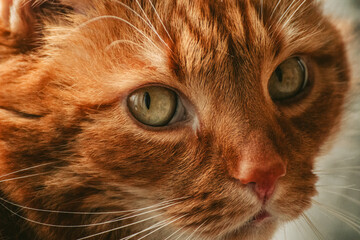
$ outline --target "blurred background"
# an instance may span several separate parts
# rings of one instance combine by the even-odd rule
[[[296,222],[288,224],[279,230],[273,240],[360,240],[360,0],[322,0],[325,14],[330,16],[335,25],[344,33],[346,42],[348,42],[348,51],[352,68],[353,81],[350,94],[347,103],[342,128],[335,140],[331,142],[331,148],[328,146],[324,149],[323,154],[317,160],[316,172],[320,177],[318,184],[319,195],[314,199],[317,203],[301,218]]]

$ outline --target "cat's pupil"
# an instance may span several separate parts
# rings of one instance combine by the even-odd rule
[[[283,80],[283,75],[282,71],[280,67],[277,67],[275,71],[275,73],[277,77],[279,82],[281,83]]]
[[[144,99],[145,105],[149,111],[150,108],[151,100],[150,94],[147,92],[144,93]]]

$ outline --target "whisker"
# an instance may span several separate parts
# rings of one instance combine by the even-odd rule
[[[340,220],[346,224],[358,233],[360,234],[360,225],[357,223],[360,222],[360,219],[355,216],[351,215],[350,213],[346,213],[346,214],[339,210],[334,207],[329,206],[318,202],[314,200],[313,199],[313,203],[326,213],[328,213]]]
[[[135,26],[126,20],[120,17],[115,16],[111,15],[102,15],[104,16],[99,16],[91,19],[81,24],[75,28],[75,30],[78,29],[85,27],[87,25],[100,20],[107,19],[114,19],[125,23],[130,26],[139,33],[146,39],[155,47],[161,52],[161,50],[145,33]]]
[[[122,2],[118,0],[112,0],[115,2],[121,5],[132,12],[134,14],[138,17],[147,25],[151,28],[151,27],[150,23],[146,20],[137,12],[129,6]]]
[[[154,26],[151,22],[143,8],[142,9],[141,5],[138,0],[136,0],[136,2],[143,14],[147,20],[151,27],[150,27],[154,32],[163,44],[171,51],[172,51],[172,50],[159,34],[156,30]]]
[[[7,207],[2,203],[0,203],[1,205],[11,213],[18,217],[22,219],[36,224],[50,227],[65,228],[77,228],[90,227],[104,225],[117,222],[124,220],[129,219],[154,212],[158,211],[162,209],[167,208],[174,205],[179,203],[177,203],[169,204],[169,205],[148,211],[143,212],[135,215],[128,214],[122,217],[102,222],[89,224],[75,225],[68,225],[50,224],[42,222],[41,222],[27,218],[13,211]]]
[[[182,216],[177,218],[176,219],[169,222],[163,225],[147,234],[142,237],[136,240],[139,240],[144,239],[144,238],[165,227],[178,220],[185,217],[188,214],[186,214]],[[121,240],[125,240],[125,238],[123,239],[119,239]],[[131,238],[126,238],[126,240],[129,239]],[[165,221],[169,220],[168,218],[167,220],[163,220]],[[172,219],[171,217],[170,219]]]
[[[322,169],[318,170],[315,170],[313,171],[314,173],[323,172],[337,171],[340,170],[360,170],[360,166],[353,166],[349,167],[346,167],[332,168],[321,170]]]
[[[127,240],[132,238],[147,231],[151,230],[158,227],[158,226],[162,226],[166,224],[163,223],[166,222],[166,221],[174,218],[175,217],[171,217],[167,219],[166,219],[152,225],[153,226],[148,227],[145,229],[131,235],[120,239],[121,240]]]
[[[184,231],[181,233],[180,234],[175,240],[179,240],[185,233],[187,231]]]
[[[285,28],[290,21],[290,19],[291,21],[293,17],[298,11],[301,7],[307,0],[303,0],[303,1],[296,9],[283,25],[282,24],[281,30]]]
[[[336,177],[336,178],[349,179],[349,176],[335,174],[333,173],[328,173],[324,172],[322,173],[318,173],[314,172],[316,175],[321,176],[325,176],[323,177],[327,176],[325,177],[329,176],[333,178]]]
[[[358,205],[360,205],[360,201],[356,199],[345,195],[346,194],[331,191],[323,189],[321,189],[321,191],[332,194],[339,196],[352,202]]]
[[[1,207],[2,206],[11,213],[16,216],[28,222],[29,222],[40,225],[50,227],[67,228],[74,228],[87,227],[90,225],[62,225],[50,224],[37,221],[24,217],[17,213],[13,211],[7,207],[2,203],[0,203]],[[101,224],[93,224],[90,226],[94,226],[99,225]],[[112,221],[108,221],[109,224]]]
[[[19,170],[3,175],[0,176],[0,178],[1,178],[14,174],[22,172],[33,169],[38,168],[45,166],[46,166],[57,163],[59,162],[49,162],[51,163],[47,163],[34,166]]]
[[[133,9],[127,5],[122,2],[117,0],[112,0],[114,1],[131,11],[133,13],[143,21],[157,36],[160,40],[161,41],[171,50],[166,43],[161,37],[158,33],[145,14],[145,17],[148,19],[146,20],[138,13]],[[141,7],[140,5],[140,7],[143,13],[145,13]],[[167,33],[166,29],[165,30]]]
[[[278,20],[275,25],[278,26],[282,20],[288,13],[291,9],[292,6],[295,2],[295,0],[293,0],[290,5],[289,5],[285,11]],[[270,25],[269,30],[272,29],[273,25],[274,24]],[[278,28],[277,26],[276,29],[274,31]]]
[[[301,223],[299,227],[299,223],[300,219],[297,220],[292,223],[296,226],[296,227],[298,231],[302,237],[302,239],[306,239],[305,235],[303,231],[304,229],[303,230],[302,225]]]
[[[163,240],[168,240],[169,239],[177,233],[182,230],[185,226],[182,227],[178,229],[166,238]]]
[[[159,227],[157,226],[162,226],[166,225],[163,223],[166,222],[168,220],[173,219],[173,217],[169,217],[171,218],[166,219],[154,224],[151,226],[145,229],[138,232],[127,237],[122,238],[119,240],[127,240],[132,238],[138,235],[153,229]]]
[[[146,51],[146,48],[137,43],[134,42],[130,40],[120,39],[122,40],[116,40],[114,41],[105,48],[105,51],[107,51],[111,48],[118,44],[124,43],[127,44],[131,44],[140,48],[145,51]]]
[[[264,8],[263,4],[265,3],[263,1],[265,0],[260,0],[260,7],[261,9],[260,10],[261,22],[263,22],[263,17],[264,13],[263,15]]]
[[[141,6],[141,5],[138,0],[135,0],[141,11],[147,20],[148,22],[152,27],[153,28],[154,28],[152,24],[144,10]]]
[[[168,36],[170,40],[174,43],[174,42],[169,33],[163,22],[158,13],[158,12],[153,4],[151,0],[148,0],[150,3],[154,11],[163,27]]]
[[[334,185],[336,186],[332,185],[316,185],[316,187],[321,188],[339,189],[342,189],[355,191],[360,192],[360,189],[355,188],[353,188],[357,186],[353,184],[352,185],[340,186]]]
[[[278,1],[273,10],[270,16],[270,20],[272,18],[275,12],[282,0],[278,0]]]
[[[139,214],[127,216],[119,218],[118,217],[118,221],[124,220],[140,216],[154,212],[167,208],[174,205],[178,204],[180,203],[172,203],[167,205],[166,205],[155,209],[144,212],[139,213]]]
[[[202,224],[197,227],[193,232],[186,240],[190,240],[193,235],[208,221],[206,219]]]
[[[202,233],[207,229],[203,228],[199,233],[198,236],[200,237]],[[198,239],[197,237],[195,240]]]
[[[325,171],[326,170],[319,172],[313,172],[317,174],[323,173],[321,174],[327,174],[329,175],[340,172],[339,170],[333,170]],[[358,175],[360,174],[360,171],[356,170],[349,170],[343,169],[345,170],[341,170],[341,173],[348,173]],[[340,176],[342,175],[337,175]]]
[[[155,204],[154,205],[142,208],[130,210],[116,211],[95,212],[68,211],[54,210],[45,209],[33,208],[17,204],[0,197],[0,200],[16,207],[18,207],[22,209],[30,210],[40,212],[54,213],[67,214],[88,215],[102,215],[109,214],[107,215],[126,213],[133,213],[138,212],[149,209],[163,206],[169,203],[188,198],[188,197],[177,198],[170,200],[165,201]]]
[[[303,212],[302,216],[307,224],[314,233],[318,239],[323,240],[325,240],[325,238],[318,229],[313,223],[309,217],[304,213]]]
[[[28,178],[36,176],[45,175],[49,173],[39,173],[37,174],[33,174],[19,177],[13,178],[2,180],[1,179],[0,183],[11,181],[12,181],[20,179]]]
[[[118,230],[143,222],[150,220],[165,214],[166,213],[162,213],[157,215],[141,220],[137,221],[138,222],[131,223],[118,227],[108,230],[104,231],[94,234],[84,237],[77,239],[78,240],[82,240],[97,236],[114,231]]]

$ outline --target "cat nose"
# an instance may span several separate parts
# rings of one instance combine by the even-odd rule
[[[274,149],[276,149],[273,142],[261,133],[253,133],[247,140],[240,150],[239,157],[235,157],[230,161],[229,172],[232,177],[240,181],[242,184],[250,186],[255,192],[260,199],[264,202],[268,200],[272,196],[279,178],[285,176],[286,172],[286,160]]]
[[[275,189],[276,184],[279,178],[285,176],[286,172],[286,167],[284,162],[276,160],[268,160],[268,164],[263,162],[259,164],[247,164],[246,166],[242,167],[239,173],[236,178],[243,184],[250,186],[261,200],[264,201],[268,200],[272,195]]]

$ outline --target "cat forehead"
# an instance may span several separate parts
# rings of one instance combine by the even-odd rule
[[[109,1],[95,1],[97,6],[75,16],[73,25],[63,31],[65,38],[59,38],[55,28],[48,39],[51,46],[60,46],[61,54],[57,60],[62,71],[68,68],[70,74],[75,75],[73,66],[80,62],[90,70],[85,73],[80,70],[85,79],[103,79],[96,82],[104,83],[104,72],[120,73],[121,77],[111,77],[116,84],[129,83],[129,89],[147,83],[162,83],[181,90],[184,84],[191,87],[195,84],[202,90],[217,88],[234,89],[234,85],[241,83],[244,89],[246,85],[257,86],[254,90],[259,90],[261,86],[260,75],[265,72],[265,78],[269,77],[276,66],[293,54],[317,51],[331,40],[317,24],[322,18],[316,7],[309,7],[314,1],[241,1],[237,0],[217,1],[179,1]],[[138,75],[142,75],[134,80],[131,75]],[[180,81],[180,85],[173,84]],[[125,76],[131,76],[124,80]]]
[[[151,40],[166,53],[168,66],[173,69],[180,71],[185,75],[204,74],[208,76],[213,73],[228,76],[230,70],[242,71],[241,75],[249,72],[249,68],[253,69],[265,59],[274,59],[278,54],[289,55],[296,53],[301,46],[301,51],[306,50],[316,49],[315,44],[308,41],[303,29],[307,29],[309,37],[316,35],[318,28],[313,24],[321,19],[320,14],[309,7],[314,1],[243,1],[230,0],[226,1],[154,1],[152,5],[145,2],[139,5],[132,2],[125,6],[143,12],[150,24],[140,21],[143,28],[148,29]],[[153,64],[163,65],[164,61],[156,61],[159,49],[154,49],[153,54],[147,54]],[[135,19],[131,18],[131,22]]]

